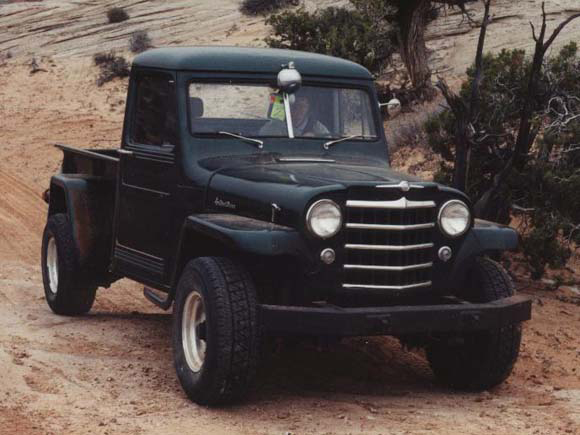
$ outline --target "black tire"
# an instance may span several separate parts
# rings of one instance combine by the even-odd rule
[[[521,322],[488,331],[464,334],[462,342],[455,344],[443,341],[430,345],[427,349],[427,357],[433,371],[437,378],[446,384],[455,388],[474,391],[481,391],[489,389],[505,381],[511,373],[519,353],[521,338]],[[511,296],[515,293],[510,276],[501,265],[488,258],[481,257],[476,259],[471,275],[471,288],[473,292],[469,298],[471,302],[488,302]]]
[[[234,402],[246,394],[255,376],[260,350],[260,341],[255,288],[249,275],[241,266],[226,258],[204,257],[190,261],[186,266],[178,284],[173,311],[173,348],[175,369],[183,390],[192,401],[198,404],[208,406],[224,404]],[[189,322],[183,312],[188,312],[192,299],[198,299],[200,294],[206,321],[200,323],[196,333],[205,341],[203,362],[198,366],[189,364],[186,355],[187,338],[183,341],[184,331],[184,322]]]
[[[83,281],[78,269],[79,260],[78,253],[72,234],[72,229],[67,216],[63,214],[55,214],[49,217],[43,234],[41,260],[41,267],[46,301],[53,312],[60,315],[74,316],[89,312],[94,302],[97,286]],[[52,258],[49,253],[49,248],[53,254],[56,250],[56,259],[53,264],[57,264],[56,273],[57,279],[51,278],[46,258]]]

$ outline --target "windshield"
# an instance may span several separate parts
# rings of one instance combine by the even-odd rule
[[[289,133],[284,102],[284,95],[276,89],[264,84],[206,83],[190,83],[189,91],[191,126],[193,134],[218,134],[223,131],[247,137],[289,137]],[[350,136],[361,136],[355,140],[375,139],[377,135],[371,108],[371,101],[367,92],[361,89],[303,86],[295,94],[287,95],[291,116],[294,137],[334,139]]]

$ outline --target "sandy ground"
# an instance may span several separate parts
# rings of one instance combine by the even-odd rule
[[[105,50],[127,51],[128,47],[128,38],[135,31],[144,30],[148,32],[156,46],[178,45],[213,45],[217,44],[240,45],[263,45],[262,41],[267,30],[263,18],[243,16],[238,9],[240,0],[182,0],[174,1],[118,0],[80,0],[76,1],[58,0],[45,0],[37,1],[17,0],[3,6],[0,2],[0,50],[10,50],[14,55],[27,56],[53,55],[59,58],[81,57]],[[109,24],[105,14],[110,7],[123,7],[132,18],[125,22]],[[346,0],[306,0],[302,3],[310,10],[316,7],[346,4]]]
[[[82,11],[82,17],[100,17],[110,1],[72,2],[48,0],[0,5],[0,51],[10,46],[16,55],[0,67],[0,434],[127,433],[194,433],[287,434],[320,433],[421,434],[425,433],[580,434],[580,296],[569,286],[553,292],[524,278],[524,273],[516,266],[518,289],[534,298],[534,319],[525,326],[521,357],[512,377],[502,386],[481,394],[456,393],[437,386],[421,352],[404,350],[390,338],[353,339],[323,350],[306,344],[265,356],[254,391],[243,405],[213,411],[194,405],[185,398],[174,375],[170,344],[171,316],[144,301],[139,285],[124,281],[98,293],[93,311],[87,316],[72,319],[53,315],[44,301],[39,266],[40,238],[47,208],[40,198],[51,174],[58,169],[60,153],[50,145],[58,141],[88,148],[117,147],[122,125],[126,82],[118,81],[96,88],[96,72],[88,55],[101,47],[90,36],[55,45],[54,41],[81,30],[56,26],[66,10],[69,22]],[[239,18],[233,1],[193,2],[119,2],[133,9],[132,17],[157,10],[158,39],[166,35],[194,44],[196,31],[204,43],[249,43],[264,34],[264,28],[258,19]],[[467,32],[452,42],[434,36],[431,44],[446,43],[451,74],[467,63],[463,50],[471,49],[473,32]],[[162,21],[176,5],[195,14],[197,21],[211,17],[207,36],[196,26]],[[426,158],[418,150],[409,150],[398,154],[399,166],[420,172]],[[522,17],[499,20],[504,27],[527,26],[525,22],[539,3],[527,1],[517,12]],[[46,72],[30,73],[27,64],[33,52]],[[547,2],[562,11],[579,6],[575,0]],[[121,38],[105,43],[122,50]],[[30,31],[41,22],[53,29]],[[439,27],[451,31],[453,25],[445,21]],[[516,2],[501,2],[509,12]],[[239,34],[227,33],[237,22]],[[42,18],[35,22],[31,15],[35,10]],[[20,10],[28,10],[20,15],[5,15]],[[5,41],[20,36],[18,43]]]

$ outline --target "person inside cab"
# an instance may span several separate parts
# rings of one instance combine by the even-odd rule
[[[332,136],[328,129],[321,121],[317,119],[312,97],[310,94],[298,92],[291,97],[290,107],[293,127],[295,137],[320,137],[324,138]],[[286,134],[286,123],[280,120],[272,119],[260,130],[260,136],[278,136]]]

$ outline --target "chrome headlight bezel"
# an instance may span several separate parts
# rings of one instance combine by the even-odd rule
[[[462,201],[454,199],[446,202],[440,207],[438,215],[438,225],[442,233],[447,236],[452,238],[456,238],[461,236],[465,234],[469,229],[471,225],[472,216],[468,206]],[[444,213],[452,206],[457,206],[457,205],[461,206],[466,211],[465,226],[461,231],[454,233],[448,231],[449,228],[443,223],[443,219],[445,219]]]
[[[311,234],[315,236],[323,239],[327,239],[333,237],[338,234],[342,227],[343,219],[343,215],[342,211],[340,207],[337,203],[332,200],[328,199],[321,199],[314,202],[309,208],[306,215],[306,225]],[[320,209],[325,206],[330,206],[334,208],[337,212],[338,216],[338,220],[335,228],[330,232],[324,233],[320,233],[315,230],[319,227],[312,220],[317,218],[316,212],[322,210]]]

